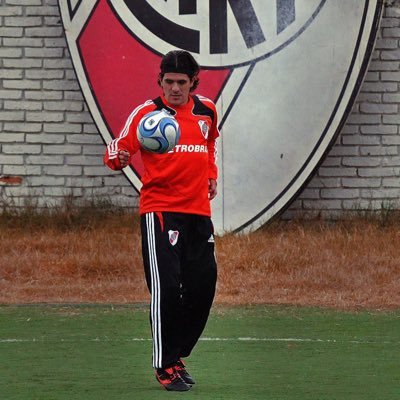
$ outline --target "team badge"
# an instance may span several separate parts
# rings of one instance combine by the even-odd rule
[[[148,99],[156,98],[160,92],[157,81],[161,56],[172,49],[189,50],[201,65],[199,93],[213,100],[217,106],[221,136],[218,149],[220,174],[219,194],[212,202],[214,225],[218,233],[256,229],[286,208],[310,178],[334,142],[350,110],[365,74],[378,28],[384,0],[226,0],[212,1],[190,0],[59,0],[64,28],[77,76],[89,108],[101,135],[106,143],[118,135],[132,109]],[[123,172],[139,192],[143,166],[139,154],[133,158],[131,166]],[[202,135],[209,134],[204,127],[199,125]]]
[[[172,246],[175,246],[178,240],[179,235],[179,231],[177,231],[169,230],[168,233],[169,237],[169,241]]]
[[[199,120],[198,123],[201,132],[203,136],[207,141],[208,138],[209,128],[206,122],[207,121]]]

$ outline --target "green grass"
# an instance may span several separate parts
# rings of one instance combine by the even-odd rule
[[[182,396],[207,400],[229,399],[342,400],[374,400],[397,399],[400,392],[400,311],[351,313],[320,309],[269,306],[214,308],[203,338],[198,344],[188,363],[189,369],[198,382],[189,393],[169,393],[163,390],[154,379],[151,366],[151,345],[147,311],[145,306],[6,306],[0,307],[0,376],[1,400],[97,399],[123,399],[154,400]]]

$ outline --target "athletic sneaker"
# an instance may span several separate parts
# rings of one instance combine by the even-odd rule
[[[186,367],[182,359],[180,359],[174,366],[175,371],[178,373],[185,383],[191,385],[195,384],[195,382],[191,375],[187,372]]]
[[[168,391],[187,391],[191,389],[191,386],[188,385],[174,368],[170,366],[170,368],[161,369],[159,368],[155,370],[155,374],[156,378],[161,385]]]

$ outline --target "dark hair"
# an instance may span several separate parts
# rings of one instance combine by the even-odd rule
[[[158,84],[160,85],[162,79],[165,73],[173,72],[187,74],[191,81],[193,78],[193,85],[191,91],[195,90],[199,84],[199,80],[198,76],[200,69],[199,65],[194,58],[189,52],[182,50],[175,50],[169,52],[163,56],[160,66],[160,72],[158,78]]]

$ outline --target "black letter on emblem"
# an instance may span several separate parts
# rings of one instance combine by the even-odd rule
[[[144,0],[124,0],[125,4],[140,22],[150,31],[161,39],[179,48],[195,53],[199,53],[200,45],[200,32],[177,24],[169,20],[155,10]]]
[[[195,14],[197,13],[197,0],[179,0],[179,13],[180,15]]]
[[[262,30],[250,0],[220,0],[217,2],[209,0],[210,18],[210,54],[218,54],[227,53],[228,49],[227,32],[227,3],[228,1],[247,47],[247,48],[251,48],[265,41],[265,37]]]
[[[287,28],[295,19],[295,0],[277,0],[277,32],[278,34]]]

